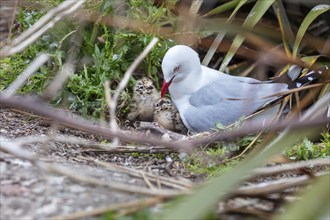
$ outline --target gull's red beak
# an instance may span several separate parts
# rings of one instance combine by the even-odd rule
[[[165,81],[167,80],[164,80],[161,91],[161,98],[163,98],[168,89],[169,86],[171,85],[173,78],[168,82]]]

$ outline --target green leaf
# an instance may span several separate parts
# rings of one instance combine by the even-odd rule
[[[203,16],[203,17],[210,16],[217,14],[219,14],[223,12],[225,12],[233,8],[242,1],[240,0],[234,0],[230,1],[215,8]],[[248,2],[252,2],[256,0],[248,0]]]
[[[313,8],[307,15],[303,21],[298,31],[294,45],[293,50],[293,57],[296,58],[299,46],[304,35],[306,31],[309,26],[318,16],[327,11],[330,9],[330,5],[326,5],[322,4],[324,5],[318,5]]]
[[[287,56],[291,57],[291,54],[289,45],[292,46],[293,46],[294,37],[289,20],[286,14],[286,13],[282,0],[277,0],[273,6],[275,12],[277,16],[278,21],[282,36],[283,45],[286,52]]]
[[[306,138],[303,140],[303,142],[305,146],[305,148],[306,148],[311,152],[315,151],[314,150],[313,147],[313,143],[309,140]]]
[[[306,65],[311,67],[318,59],[320,56],[321,55],[316,55],[314,56],[307,56],[300,59],[306,64]]]
[[[261,18],[273,3],[275,1],[273,0],[268,0],[266,1],[257,1],[256,3],[245,20],[243,24],[244,29],[245,28],[251,28],[255,26],[256,24]],[[234,40],[222,64],[221,65],[219,70],[223,72],[240,46],[244,40],[245,39],[242,35],[237,35]]]

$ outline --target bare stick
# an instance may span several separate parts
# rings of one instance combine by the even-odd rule
[[[14,143],[2,136],[0,136],[0,151],[6,152],[17,157],[29,160],[30,161],[35,161],[36,158],[34,154],[22,148],[18,145]]]
[[[269,194],[273,193],[280,192],[288,188],[293,187],[302,186],[308,184],[314,179],[307,175],[303,175],[303,176],[294,177],[292,178],[288,178],[272,181],[255,184],[244,187],[242,187],[235,191],[234,194],[242,196],[255,196]],[[313,174],[318,177],[321,176],[325,175],[329,175],[329,173],[315,173],[317,174]]]
[[[270,167],[256,168],[253,172],[253,176],[259,177],[262,176],[268,176],[280,173],[297,170],[303,168],[309,167],[324,166],[330,166],[330,162],[328,158],[318,158],[320,159],[316,159],[305,161],[301,161],[293,163],[288,163]]]
[[[9,56],[22,51],[28,46],[34,42],[43,34],[53,27],[56,23],[63,19],[66,16],[71,15],[75,11],[83,4],[84,4],[85,0],[78,1],[65,1],[55,8],[51,10],[34,24],[34,25],[20,35],[15,39],[14,39],[10,45],[3,47],[0,51],[0,57],[4,57]]]
[[[107,169],[112,170],[116,172],[123,172],[131,176],[137,177],[141,177],[141,172],[152,181],[156,182],[158,181],[162,184],[170,187],[175,188],[182,190],[191,189],[193,184],[188,180],[185,179],[181,181],[173,178],[164,177],[152,174],[152,173],[145,172],[127,167],[121,166],[115,164],[109,163],[103,161],[95,160],[94,158],[88,157],[78,156],[79,158],[87,160],[93,162],[98,165],[101,165],[107,168]]]
[[[92,210],[75,212],[64,216],[56,216],[49,219],[52,220],[59,220],[57,219],[66,220],[70,220],[86,218],[99,215],[113,211],[114,211],[131,208],[135,207],[135,208],[139,207],[140,209],[157,204],[165,199],[162,197],[153,197],[151,198],[134,200],[132,201],[123,202],[118,204],[111,205],[107,207],[104,207],[96,208]]]
[[[113,96],[111,100],[110,101],[110,126],[113,132],[115,133],[117,132],[116,111],[118,100],[120,94],[125,88],[134,70],[136,69],[139,64],[147,55],[156,44],[158,42],[158,38],[153,38],[151,41],[143,51],[134,61],[129,67],[124,75],[123,79],[122,79],[117,87]]]
[[[101,186],[108,187],[115,190],[126,192],[142,194],[147,195],[158,196],[171,197],[188,193],[188,190],[184,191],[180,190],[155,189],[157,188],[151,189],[143,187],[135,186],[128,184],[117,182],[111,181],[108,179],[107,181],[103,181],[98,178],[90,177],[92,176],[87,176],[72,170],[58,166],[47,166],[46,169],[47,170],[51,172],[56,173],[67,176],[71,179],[80,183],[85,183],[96,186]]]
[[[230,158],[222,162],[221,163],[223,164],[235,159],[242,157],[246,152],[249,149],[253,146],[263,133],[263,131],[259,132],[258,134],[248,146],[238,155]]]
[[[38,70],[44,63],[48,61],[49,57],[48,55],[43,53],[33,60],[30,64],[10,85],[4,92],[4,96],[8,97],[15,94],[15,92],[23,86],[26,80]]]
[[[72,45],[73,45],[70,50],[66,63],[62,66],[60,70],[57,74],[54,79],[47,88],[47,89],[43,95],[43,98],[49,100],[53,98],[61,89],[68,78],[74,73],[76,60],[75,62],[75,60],[78,53],[81,45],[82,43],[82,37],[81,32],[85,25],[81,25],[75,33],[71,40]]]
[[[169,133],[170,138],[173,140],[187,139],[188,137],[184,135],[173,132],[162,127],[156,122],[150,122],[138,121],[134,123],[135,128],[138,130],[153,130],[163,135],[167,133],[168,135]]]
[[[60,124],[73,128],[86,131],[94,134],[109,138],[117,137],[122,140],[131,142],[140,143],[147,143],[153,145],[159,146],[163,146],[167,147],[176,151],[179,150],[186,151],[188,152],[192,150],[192,144],[188,141],[182,141],[166,142],[159,139],[159,137],[152,136],[148,136],[143,134],[138,134],[131,132],[126,132],[119,130],[115,133],[110,129],[97,125],[93,122],[85,119],[77,115],[73,114],[69,114],[63,110],[51,108],[40,99],[39,98],[26,96],[27,97],[20,97],[14,96],[7,98],[0,94],[0,102],[1,106],[5,106],[14,108],[23,109],[53,120]]]

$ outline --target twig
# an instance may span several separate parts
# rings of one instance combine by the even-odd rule
[[[223,164],[235,159],[242,157],[246,152],[249,149],[253,146],[263,133],[263,131],[261,131],[253,140],[240,154],[230,158],[221,162],[221,164]]]
[[[261,219],[271,219],[272,215],[272,213],[260,210],[256,209],[258,208],[244,207],[225,207],[223,211],[220,213],[233,213],[237,214],[238,213],[252,215],[256,216]]]
[[[35,162],[36,158],[36,155],[35,155],[29,151],[26,150],[22,148],[18,145],[13,143],[9,140],[6,138],[2,136],[0,136],[0,151],[6,152],[17,157],[25,159],[30,161],[31,162]]]
[[[16,38],[12,41],[10,45],[3,47],[0,51],[0,57],[6,57],[22,51],[28,46],[37,40],[39,37],[50,29],[58,22],[66,16],[71,15],[75,11],[83,4],[84,4],[85,0],[78,1],[65,1],[56,7],[52,9],[45,15],[40,19],[31,27]]]
[[[65,135],[55,134],[50,136],[38,135],[33,135],[15,138],[16,139],[12,139],[12,142],[19,145],[26,145],[34,143],[51,141],[78,145],[84,147],[80,150],[81,154],[83,152],[116,153],[167,153],[176,152],[179,150],[172,150],[164,147],[158,146],[136,146],[130,145],[124,146],[120,146],[114,149],[111,144],[100,143],[96,142],[83,138],[70,135]]]
[[[54,79],[47,88],[43,95],[43,99],[49,100],[56,96],[58,92],[63,86],[67,79],[74,73],[76,62],[76,58],[79,52],[80,46],[81,48],[83,38],[81,32],[84,29],[85,25],[80,25],[78,29],[75,33],[74,35],[71,39],[71,44],[73,45],[71,48],[66,62],[61,68],[56,75]]]
[[[187,139],[188,137],[184,135],[173,132],[162,127],[156,122],[151,122],[137,121],[134,123],[134,127],[138,130],[153,130],[163,135],[167,133],[170,137],[172,140],[176,140]]]
[[[152,190],[155,189],[155,188],[146,176],[144,172],[142,170],[140,173],[147,186]]]
[[[293,187],[301,186],[305,185],[309,183],[314,179],[307,175],[303,175],[298,177],[288,178],[272,181],[255,184],[240,188],[234,192],[234,195],[245,196],[255,196],[269,194],[273,193],[280,192],[288,188]],[[313,174],[317,177],[325,175],[329,175],[329,173],[325,172],[327,173],[319,173]]]
[[[90,161],[103,166],[110,170],[118,172],[123,172],[127,174],[132,176],[141,178],[141,171],[147,177],[148,177],[150,181],[156,182],[158,184],[162,184],[166,186],[182,190],[191,189],[193,185],[191,182],[185,179],[181,181],[173,178],[171,178],[155,175],[151,173],[145,172],[127,167],[120,166],[115,164],[109,163],[103,161],[95,160],[94,158],[88,157],[78,156],[79,158]]]
[[[162,189],[155,189],[157,188],[151,189],[130,185],[128,184],[111,181],[109,179],[106,181],[101,181],[100,179],[80,174],[76,174],[78,172],[67,169],[58,167],[51,166],[47,166],[47,170],[51,172],[56,173],[67,176],[71,179],[80,183],[84,183],[97,186],[102,186],[111,188],[116,190],[125,192],[142,194],[146,195],[157,196],[171,197],[181,195],[187,193],[189,192],[187,191],[170,190]]]
[[[119,204],[115,204],[107,207],[96,208],[92,210],[86,211],[81,211],[62,216],[55,216],[50,218],[50,220],[70,220],[86,218],[103,214],[113,211],[121,210],[123,209],[134,208],[141,209],[160,203],[158,202],[162,202],[165,198],[161,197],[151,197],[153,198],[142,199],[131,201],[124,202]]]
[[[134,61],[129,67],[125,73],[122,80],[121,80],[114,93],[110,101],[110,126],[113,132],[116,133],[117,129],[116,114],[116,109],[118,101],[120,94],[125,88],[133,72],[137,67],[139,64],[148,54],[156,44],[158,42],[158,38],[153,38],[149,44],[147,46],[142,52]]]
[[[96,125],[95,126],[95,122],[90,121],[82,118],[82,117],[72,114],[68,115],[66,111],[58,109],[53,109],[51,108],[38,98],[34,97],[22,97],[14,96],[7,98],[0,94],[0,102],[1,106],[5,106],[13,108],[23,109],[53,120],[60,124],[73,128],[86,131],[94,134],[103,136],[109,138],[117,137],[122,140],[131,142],[140,143],[145,143],[158,146],[164,146],[170,149],[186,151],[190,151],[192,149],[192,145],[188,141],[166,142],[159,139],[158,137],[148,136],[142,134],[138,134],[131,132],[126,132],[119,130],[115,133],[110,129]]]
[[[325,95],[304,114],[301,120],[294,119],[268,124],[270,123],[254,124],[246,123],[239,129],[232,131],[223,131],[212,134],[204,138],[200,138],[199,140],[182,140],[171,142],[162,141],[153,136],[147,136],[142,134],[138,135],[133,133],[125,132],[119,130],[115,133],[109,129],[95,125],[90,121],[86,120],[81,117],[77,116],[73,119],[66,114],[65,111],[57,109],[52,109],[38,98],[26,97],[25,98],[14,96],[7,98],[0,94],[0,103],[5,106],[14,108],[23,109],[30,111],[53,120],[63,125],[67,125],[67,126],[111,138],[116,137],[123,140],[133,142],[164,146],[172,149],[191,152],[193,146],[197,146],[206,145],[213,142],[221,140],[228,140],[249,134],[258,132],[264,130],[273,131],[277,131],[285,129],[294,129],[310,127],[320,127],[321,125],[325,125],[330,122],[330,118],[322,116],[328,111],[328,104],[330,96],[330,93]]]
[[[320,166],[330,166],[330,160],[327,158],[322,158],[320,159],[316,159],[305,161],[301,161],[293,163],[288,163],[270,167],[267,167],[257,168],[254,170],[252,175],[255,177],[265,176],[269,176],[272,175],[289,171],[297,170],[303,168],[313,167]]]
[[[15,92],[23,86],[26,80],[38,70],[44,63],[48,61],[49,57],[48,55],[43,53],[44,54],[41,54],[31,62],[27,68],[16,78],[4,92],[3,95],[7,97],[8,97],[15,94]]]

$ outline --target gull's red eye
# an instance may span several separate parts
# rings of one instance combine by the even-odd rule
[[[174,68],[174,72],[178,72],[180,68],[178,67],[180,66]]]

